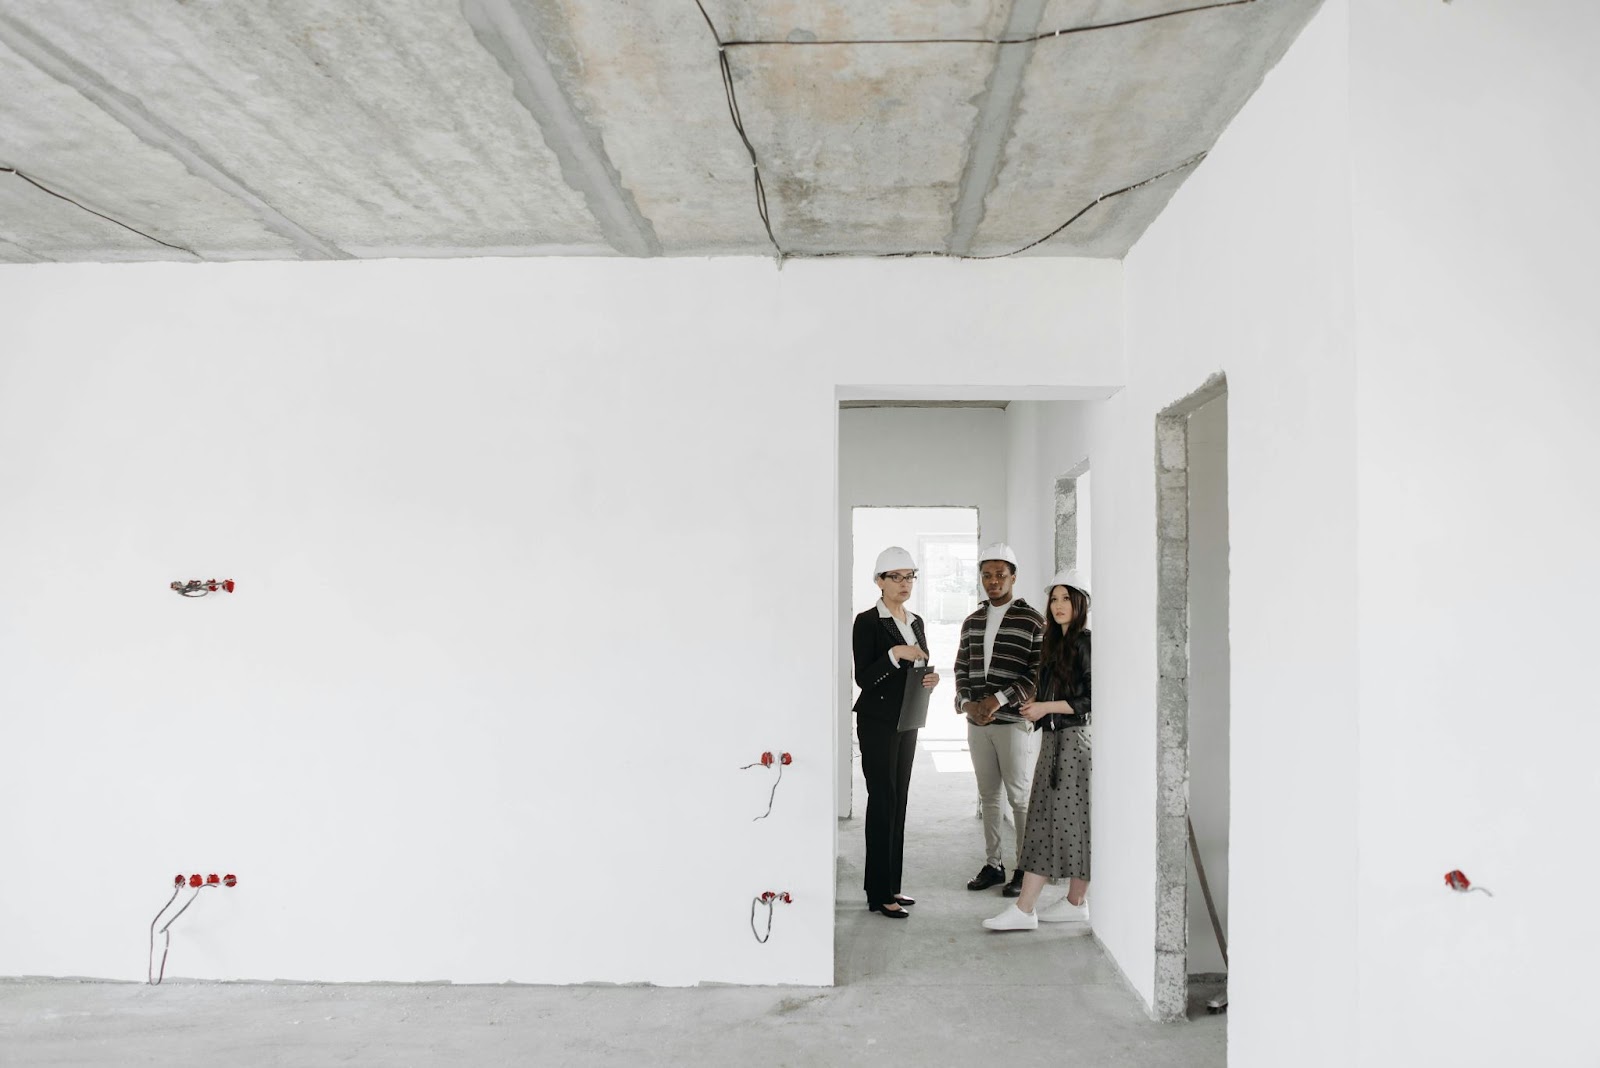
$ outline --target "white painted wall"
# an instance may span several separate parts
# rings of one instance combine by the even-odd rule
[[[1600,431],[1593,404],[1600,391],[1600,269],[1593,256],[1600,239],[1593,185],[1600,163],[1593,111],[1600,94],[1600,7],[1556,0],[1503,4],[1354,1],[1352,23],[1352,112],[1360,354],[1361,782],[1361,1063],[1594,1065],[1600,1055],[1584,1005],[1600,943],[1594,821],[1600,797],[1594,651],[1600,643],[1600,572],[1593,542],[1600,511]],[[1456,868],[1496,894],[1452,894],[1441,878]]]
[[[1044,259],[996,264],[699,262],[548,260],[0,267],[0,702],[7,728],[0,756],[0,849],[11,877],[0,882],[0,973],[144,978],[146,929],[177,871],[236,871],[241,885],[203,900],[179,923],[169,971],[181,977],[344,980],[832,982],[835,700],[838,682],[836,395],[889,382],[967,389],[978,351],[989,390],[1113,383],[1120,375],[1120,265]],[[794,752],[770,821],[751,822],[766,800],[766,772],[735,770],[761,749]],[[749,898],[767,888],[793,892],[764,947],[747,930]],[[233,576],[237,594],[186,602],[165,588],[173,578]],[[584,896],[613,878],[621,895],[594,924]]]
[[[851,815],[852,657],[849,644],[851,619],[857,610],[859,576],[870,570],[874,559],[852,562],[851,508],[862,506],[977,506],[979,544],[1007,538],[1007,439],[1005,410],[997,408],[852,408],[839,411],[839,612],[836,629],[839,672],[836,680],[837,750],[836,806],[839,817]],[[974,589],[974,607],[981,593]]]
[[[1227,401],[1224,396],[1199,407],[1188,419],[1189,655],[1189,811],[1213,899],[1225,936],[1228,922],[1229,746],[1229,593]],[[1188,969],[1190,974],[1221,973],[1227,969],[1213,930],[1195,867],[1190,863],[1188,881]]]
[[[1348,26],[1345,0],[1329,0],[1125,262],[1128,387],[1093,410],[1091,425],[1096,663],[1094,919],[1097,934],[1143,997],[1154,993],[1155,850],[1124,845],[1154,841],[1156,814],[1156,577],[1154,423],[1156,414],[1221,370],[1228,376],[1232,651],[1230,1064],[1237,1066],[1349,1066],[1355,1057],[1355,945],[1347,933],[1357,849],[1355,814],[1355,362],[1351,332],[1351,230],[1348,179]]]
[[[1096,402],[1052,401],[1018,401],[1007,408],[1009,494],[1008,509],[1011,542],[1022,564],[1018,585],[1018,594],[1043,611],[1046,604],[1044,586],[1054,574],[1055,521],[1055,481],[1089,459],[1089,415]],[[1087,493],[1080,496],[1080,509],[1086,508]],[[1088,539],[1086,531],[1080,534],[1080,548]],[[1089,514],[1080,510],[1080,520]]]

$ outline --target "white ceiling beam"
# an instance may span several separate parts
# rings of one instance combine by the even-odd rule
[[[970,255],[985,208],[985,200],[997,181],[1004,147],[1010,138],[1022,89],[1023,78],[1036,43],[1027,42],[997,46],[995,63],[983,93],[959,186],[947,249],[952,256]],[[1019,41],[1034,37],[1038,29],[1047,0],[1013,0],[1002,39]]]
[[[564,180],[584,198],[606,241],[621,254],[633,257],[661,256],[663,250],[651,224],[643,215],[604,148],[600,134],[578,112],[551,65],[534,29],[514,0],[462,0],[462,12],[484,49],[493,56],[512,81],[514,96],[533,117],[547,145],[556,157]]]

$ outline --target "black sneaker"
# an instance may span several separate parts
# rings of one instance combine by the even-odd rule
[[[1023,871],[1019,868],[1013,870],[1012,876],[1010,880],[1002,890],[1003,897],[1011,898],[1020,897]]]
[[[967,889],[971,891],[980,891],[1005,882],[1006,874],[1003,868],[986,864],[967,885]]]

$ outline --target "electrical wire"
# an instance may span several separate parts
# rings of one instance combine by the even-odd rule
[[[870,254],[867,258],[923,258],[932,257],[979,261],[1008,258],[1029,250],[1058,235],[1099,204],[1158,181],[1186,168],[1197,165],[1207,156],[1208,152],[1201,152],[1178,164],[1155,175],[1117,190],[1099,196],[1075,213],[1062,224],[1043,236],[1016,249],[1007,252],[987,254],[955,254],[940,250],[915,250]],[[793,259],[819,259],[849,257],[860,257],[856,252],[821,252],[817,253],[791,252],[787,257]]]
[[[193,892],[189,900],[157,931],[154,925],[171,905],[183,888],[183,883],[176,884],[172,895],[152,921],[149,952],[150,962],[154,959],[154,935],[159,933],[165,938],[159,968],[152,973],[152,968],[147,967],[147,978],[150,985],[160,985],[164,977],[164,970],[170,948],[170,928],[196,901],[203,890],[229,884],[220,881],[214,882],[208,881],[193,888]]]
[[[1034,43],[1089,32],[1119,28],[1202,12],[1254,4],[1259,0],[1227,0],[1111,22],[1054,30],[1021,38],[945,38],[786,40],[724,40],[700,0],[694,0],[717,46],[719,67],[730,115],[736,131],[749,156],[753,170],[758,214],[776,253],[780,268],[787,258],[821,259],[860,256],[851,252],[786,252],[773,231],[757,153],[745,130],[727,50],[734,47],[797,46],[988,44],[1002,46]],[[872,254],[865,258],[916,258],[931,257],[970,260],[992,260],[1019,255],[1059,235],[1100,203],[1127,194],[1203,161],[1208,153],[1203,151],[1155,175],[1096,198],[1046,235],[1008,252],[980,255],[951,253],[945,250],[914,250]]]
[[[984,255],[967,255],[960,258],[975,260],[988,260],[1014,256],[1033,248],[1055,237],[1100,203],[1136,190],[1184,169],[1194,166],[1203,161],[1208,153],[1203,151],[1176,165],[1153,176],[1098,197],[1050,232],[1022,247],[1009,252]]]
[[[197,899],[201,891],[215,884],[203,884],[199,887],[196,887],[189,900],[161,928],[159,932],[164,938],[164,945],[159,969],[154,978],[150,980],[150,985],[160,985],[164,977],[164,969],[170,947],[170,927]],[[160,911],[152,922],[150,954],[153,959],[154,924],[161,916]],[[174,889],[173,896],[163,908],[162,912],[171,905],[171,901],[175,899],[181,887]]]
[[[54,190],[16,168],[9,166],[0,166],[0,173],[10,173],[51,196],[71,204],[89,213],[163,246],[203,259],[200,254],[189,248],[164,241],[110,216],[97,211],[72,198]]]
[[[703,17],[717,45],[719,67],[731,120],[749,156],[752,165],[753,181],[758,214],[768,237],[776,252],[780,266],[786,254],[778,242],[772,229],[764,185],[755,148],[746,133],[737,100],[733,77],[726,50],[715,26],[700,0],[694,0]]]
[[[149,954],[147,961],[147,980],[150,985],[159,985],[164,974],[164,969],[170,944],[170,935],[165,927],[162,929],[166,939],[160,965],[160,975],[156,974],[154,960],[154,940],[156,932],[156,923],[176,899],[182,888],[182,883],[177,883],[169,898],[152,920],[150,927]]]
[[[771,813],[777,787],[781,780],[784,766],[791,761],[790,753],[781,753],[775,760],[770,753],[764,753],[761,760],[742,766],[739,770],[746,770],[756,767],[771,767],[775,765],[778,773],[771,790],[768,807],[765,813],[758,817],[754,817],[753,822],[766,818]]]
[[[752,932],[759,944],[765,944],[770,937],[776,898],[764,898],[759,896],[752,900],[750,919],[750,924]],[[766,930],[764,934],[756,929],[755,920],[757,907],[763,904],[767,906],[767,921]]]
[[[767,818],[771,813],[775,796],[776,790],[782,778],[784,765],[781,760],[776,763],[777,769],[777,776],[774,781],[769,796],[769,802],[767,810],[760,816],[754,817],[752,821],[758,821]]]
[[[194,888],[194,892],[190,899],[161,929],[163,933],[167,932],[171,926],[197,899],[201,891],[214,887],[219,884],[211,883],[206,883]]]
[[[170,588],[184,597],[203,597],[213,592],[233,592],[236,584],[230,579],[223,580],[212,579],[204,581],[191,579],[187,582],[175,581],[170,584]]]
[[[810,40],[736,39],[723,42],[726,48],[762,46],[926,45],[937,44],[978,44],[1003,46],[1035,43],[1060,37],[1129,26],[1205,11],[1251,4],[1258,0],[1222,0],[1217,2],[1110,22],[1058,29],[1018,38],[990,37],[825,39]]]

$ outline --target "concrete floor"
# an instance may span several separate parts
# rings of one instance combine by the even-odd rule
[[[1154,1024],[1083,926],[1068,923],[1030,933],[990,934],[978,922],[1003,906],[997,890],[970,894],[963,885],[981,862],[981,828],[974,816],[971,770],[939,772],[927,751],[919,753],[908,824],[907,891],[920,900],[910,921],[887,921],[865,911],[860,886],[862,839],[860,818],[841,823],[835,988],[661,988],[167,983],[162,986],[53,980],[0,981],[0,1062],[10,1067],[225,1063],[240,1065],[641,1065],[1028,1065],[1065,1061],[1102,1068],[1223,1065],[1226,1017],[1197,1016],[1186,1024]],[[865,793],[857,772],[857,811]]]

